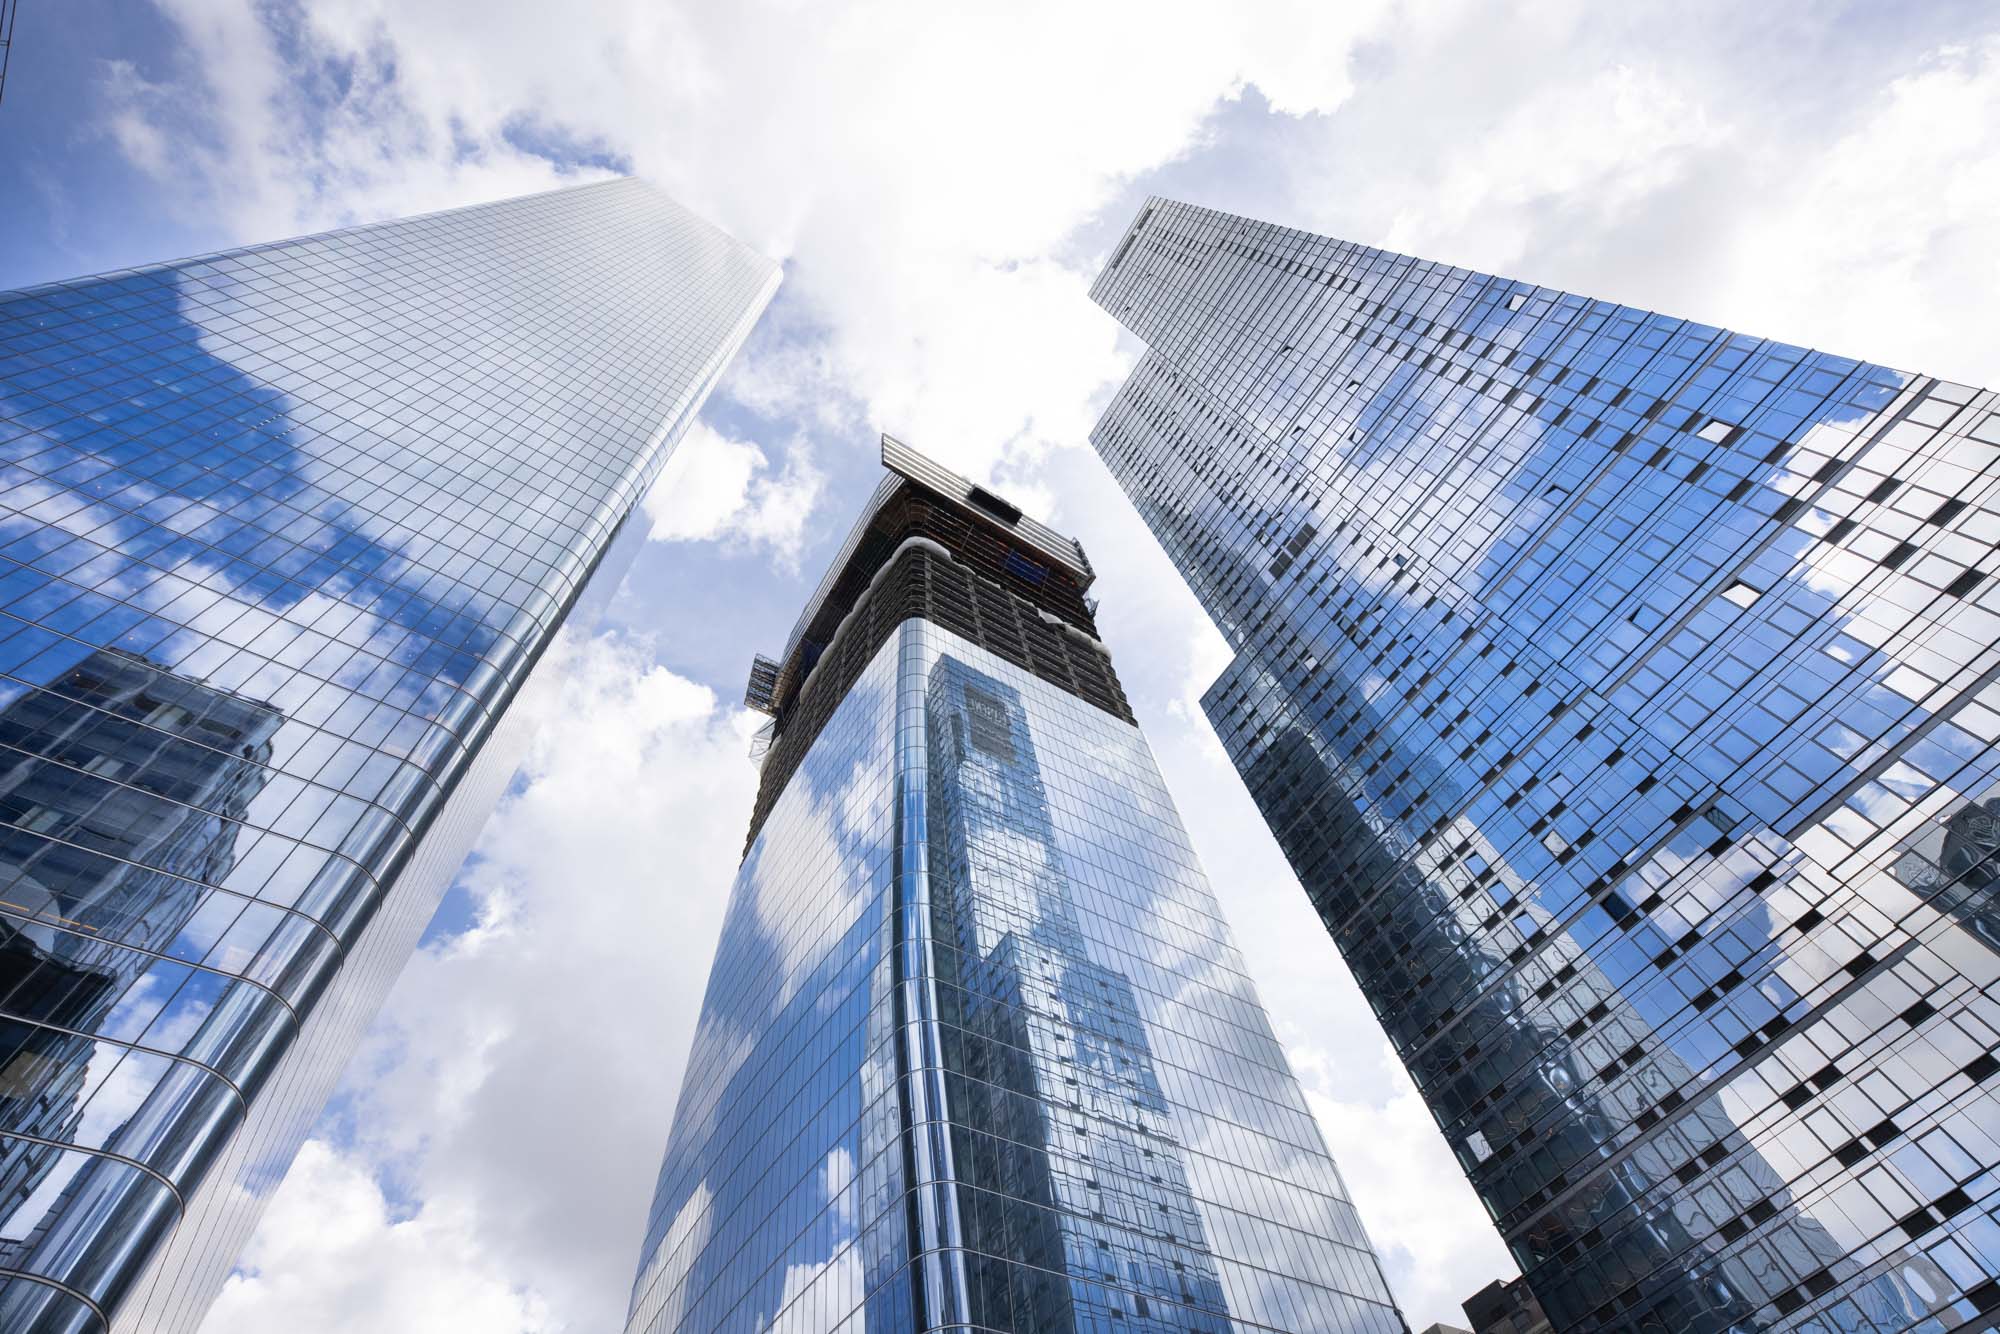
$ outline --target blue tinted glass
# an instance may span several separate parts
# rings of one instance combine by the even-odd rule
[[[559,624],[591,615],[644,531],[629,515],[776,283],[775,268],[642,184],[621,181],[0,295],[0,1271],[0,1327],[183,1330],[197,1323],[515,763],[521,738],[509,708]]]
[[[1990,1169],[2000,1162],[2000,908],[2000,683],[2000,404],[1987,392],[1155,199],[1099,279],[1093,295],[1150,345],[1092,440],[1239,655],[1203,702],[1268,821],[1558,1329],[1945,1329],[2000,1301],[2000,1230]]]
[[[911,618],[890,633],[817,734],[749,849],[734,889],[654,1205],[628,1327],[632,1331],[1131,1331],[1401,1331],[1372,1250],[1258,1002],[1143,738],[1132,724],[926,620]]]

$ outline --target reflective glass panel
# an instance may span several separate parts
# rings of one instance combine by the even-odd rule
[[[734,887],[644,1245],[629,1331],[1123,1331],[1150,1334],[1269,1330],[1398,1333],[1403,1329],[1368,1241],[1260,1005],[1142,736],[1131,723],[929,621],[911,617],[892,630],[833,710],[752,843]]]
[[[515,764],[521,738],[511,708],[559,625],[592,619],[645,525],[625,522],[777,282],[776,268],[638,181],[619,181],[0,294],[0,1272],[0,1328],[177,1331],[197,1324]]]
[[[1142,212],[1093,290],[1150,348],[1094,431],[1093,442],[1239,655],[1203,700],[1237,767],[1556,1327],[1583,1330],[1941,1330],[1999,1307],[2000,913],[2000,578],[2000,405],[1989,392],[1158,199]]]

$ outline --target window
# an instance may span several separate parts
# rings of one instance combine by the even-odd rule
[[[1022,516],[1022,510],[980,486],[975,485],[970,488],[967,498],[970,503],[985,512],[1011,525],[1017,523]]]

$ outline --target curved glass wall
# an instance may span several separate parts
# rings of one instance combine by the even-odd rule
[[[890,634],[819,732],[748,852],[733,892],[658,1186],[628,1331],[1129,1331],[1133,1334],[1404,1330],[1372,1251],[1259,1003],[1137,727],[928,621],[909,618]]]
[[[777,282],[775,268],[640,182],[618,181],[0,295],[0,1325],[10,1330],[182,1330],[197,1323],[516,762],[520,738],[507,712],[558,626],[594,611],[644,527],[626,520]]]

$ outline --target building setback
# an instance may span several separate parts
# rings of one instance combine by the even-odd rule
[[[623,180],[0,294],[0,1120],[0,1327],[12,1331],[184,1331],[196,1326],[518,761],[525,723],[514,705],[559,626],[589,627],[646,531],[632,511],[777,284],[777,268],[643,184]]]
[[[1555,1329],[1680,1331],[1945,1329],[1999,1308],[2000,1020],[1996,847],[2000,847],[2000,405],[1991,393],[1156,198],[1122,239],[1092,295],[1149,346],[1093,433],[1093,443],[1238,654],[1203,706]]]
[[[772,716],[747,851],[730,900],[641,1254],[627,1331],[858,1331],[1397,1332],[1406,1328],[1193,854],[1096,629],[1083,550],[998,497],[884,437],[885,477],[777,659],[756,660],[747,701]]]

